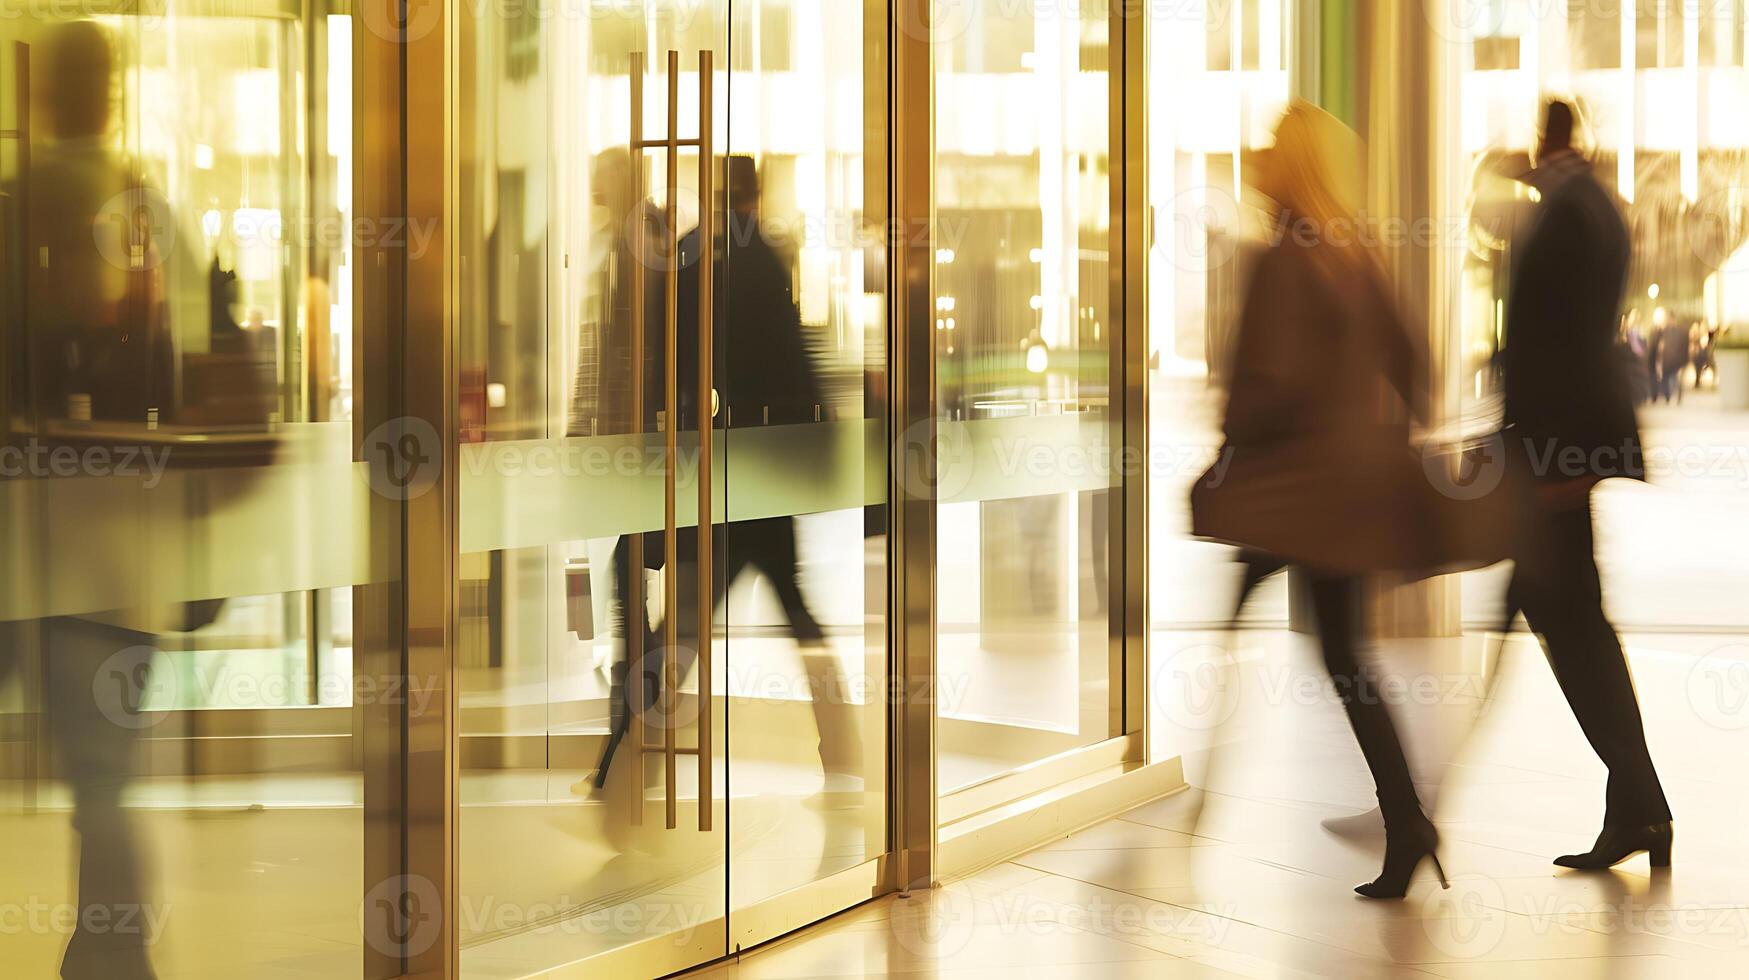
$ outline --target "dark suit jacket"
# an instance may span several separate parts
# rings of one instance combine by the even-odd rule
[[[1580,159],[1566,156],[1550,163],[1537,183],[1542,193],[1541,211],[1519,252],[1506,311],[1504,352],[1504,419],[1508,448],[1529,465],[1532,477],[1549,480],[1620,477],[1644,479],[1644,461],[1628,377],[1614,351],[1630,253],[1629,235],[1617,206]]]
[[[730,213],[727,233],[716,242],[713,281],[717,376],[715,386],[733,427],[813,422],[822,397],[813,359],[805,343],[788,265],[760,231],[755,218]],[[676,307],[680,326],[678,371],[680,408],[684,429],[696,426],[698,275],[699,240],[696,228],[680,244],[682,268]]]

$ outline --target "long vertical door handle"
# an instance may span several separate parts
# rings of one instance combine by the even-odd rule
[[[665,232],[668,236],[665,287],[665,554],[663,635],[664,751],[667,829],[677,828],[677,777],[676,706],[678,702],[677,635],[679,608],[679,566],[677,510],[678,440],[678,284],[681,273],[678,222],[678,123],[679,52],[671,49],[667,54],[667,108]]]
[[[697,527],[698,699],[698,812],[700,832],[710,832],[712,825],[713,658],[714,612],[713,512],[714,358],[715,349],[713,295],[714,260],[713,197],[713,54],[709,49],[699,51],[698,193],[699,205],[697,272],[698,342],[697,408],[699,431],[699,449],[697,469]]]
[[[643,52],[630,53],[630,201],[635,211],[630,227],[631,239],[622,251],[629,272],[630,372],[631,429],[641,437],[645,434],[645,257],[648,253],[646,243],[643,122],[645,57]],[[645,535],[641,528],[628,535],[627,568],[623,573],[628,585],[623,620],[627,657],[626,741],[630,743],[634,768],[633,791],[629,796],[631,826],[642,826],[644,812],[645,690],[645,646],[647,615],[645,597]]]

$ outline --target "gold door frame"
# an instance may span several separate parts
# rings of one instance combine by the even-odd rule
[[[434,235],[423,252],[391,247],[361,249],[357,299],[361,334],[375,338],[362,354],[398,371],[399,399],[356,423],[362,433],[384,425],[412,436],[417,465],[436,467],[429,486],[396,503],[403,546],[403,577],[387,600],[399,621],[360,625],[356,670],[406,678],[404,703],[358,708],[364,778],[365,834],[362,914],[366,980],[393,976],[454,977],[459,963],[457,814],[460,758],[454,652],[459,589],[456,331],[456,243],[444,219],[455,211],[453,96],[448,76],[455,36],[445,0],[364,0],[353,9],[359,25],[354,35],[358,211],[362,218],[429,223]]]

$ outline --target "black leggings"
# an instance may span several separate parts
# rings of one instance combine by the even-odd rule
[[[1426,821],[1418,801],[1400,738],[1372,671],[1360,662],[1357,652],[1363,633],[1362,595],[1359,578],[1301,568],[1306,575],[1325,667],[1342,701],[1351,726],[1373,778],[1381,808],[1387,827],[1412,825]],[[1233,615],[1234,623],[1249,593],[1268,576],[1287,567],[1288,563],[1272,556],[1247,552],[1240,557],[1244,575]]]

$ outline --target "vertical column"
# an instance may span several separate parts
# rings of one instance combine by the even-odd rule
[[[1680,0],[1683,4],[1682,17],[1683,87],[1686,98],[1683,103],[1685,130],[1679,158],[1680,186],[1684,199],[1692,205],[1699,198],[1699,153],[1701,138],[1703,91],[1702,83],[1700,34],[1701,18],[1715,16],[1711,3],[1704,3],[1700,0]]]
[[[399,256],[403,284],[402,413],[396,421],[396,446],[408,475],[404,517],[404,663],[407,696],[400,712],[404,743],[403,869],[399,893],[378,897],[401,903],[391,914],[406,973],[453,977],[458,971],[457,803],[459,754],[454,654],[459,585],[458,524],[459,432],[456,357],[458,268],[464,260],[447,219],[456,212],[459,160],[454,135],[458,99],[454,84],[456,21],[446,0],[406,0],[399,16],[389,12],[374,19],[399,27],[391,33],[401,65],[399,118],[379,120],[399,133],[404,219],[430,228],[427,248]]]
[[[889,546],[893,724],[896,768],[892,795],[899,888],[929,887],[935,875],[936,838],[935,703],[936,422],[934,343],[934,68],[931,41],[934,15],[951,9],[930,0],[895,0],[892,95],[893,210],[889,291],[892,298],[890,373],[892,396],[889,496],[891,519]]]
[[[1148,703],[1148,468],[1148,279],[1148,223],[1147,42],[1149,4],[1135,0],[1114,1],[1110,37],[1112,60],[1109,74],[1112,153],[1111,202],[1113,255],[1108,267],[1111,278],[1112,439],[1115,480],[1113,518],[1109,524],[1111,662],[1109,680],[1113,734],[1137,734],[1136,745],[1146,754]]]
[[[1619,90],[1620,107],[1617,140],[1617,192],[1625,203],[1633,203],[1636,190],[1636,156],[1638,126],[1637,45],[1638,3],[1623,3],[1621,7]]]
[[[1452,354],[1457,274],[1442,223],[1458,212],[1447,210],[1450,144],[1443,127],[1456,116],[1448,94],[1457,91],[1443,72],[1455,59],[1453,49],[1469,41],[1434,29],[1435,24],[1461,24],[1443,6],[1460,0],[1427,0],[1416,4],[1364,4],[1356,20],[1358,47],[1353,124],[1367,147],[1367,185],[1364,208],[1368,220],[1398,224],[1413,233],[1383,239],[1398,304],[1412,329],[1422,329],[1429,362],[1433,424],[1438,424],[1456,387],[1447,375],[1459,361]],[[1373,598],[1371,614],[1381,636],[1457,636],[1462,630],[1457,578],[1449,576],[1381,589]]]

